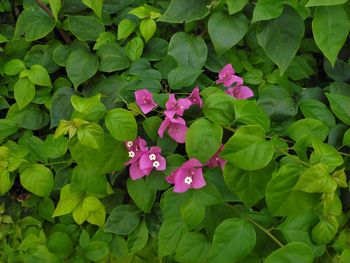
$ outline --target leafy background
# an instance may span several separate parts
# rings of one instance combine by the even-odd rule
[[[350,262],[350,240],[349,219],[350,197],[348,185],[350,134],[350,72],[349,57],[350,3],[346,0],[195,0],[40,0],[1,0],[0,49],[0,111],[0,157],[0,256],[2,262],[237,262],[243,263],[318,262]],[[145,88],[153,92],[156,101],[163,109],[169,93],[188,94],[198,84],[204,103],[203,110],[192,109],[184,116],[190,126],[185,146],[179,145],[167,136],[159,138],[156,132],[163,116],[161,110],[144,117],[135,103],[134,91]],[[218,168],[204,170],[207,187],[180,194],[174,193],[163,178],[189,158],[194,156],[204,163],[214,154],[221,140],[225,145],[221,156],[228,161],[223,172]],[[125,166],[128,157],[123,141],[136,139],[137,134],[148,139],[149,144],[160,146],[167,161],[167,169],[164,173],[154,172],[144,179],[132,181]],[[230,62],[235,70],[254,91],[255,97],[250,100],[236,100],[225,94],[215,82],[219,70]]]

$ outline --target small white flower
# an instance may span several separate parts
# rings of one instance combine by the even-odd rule
[[[136,155],[135,154],[133,151],[129,151],[128,153],[130,158],[132,158]]]
[[[133,142],[132,141],[128,141],[127,144],[128,149],[129,148],[133,146]]]
[[[156,155],[154,154],[150,154],[149,156],[149,160],[154,161],[156,160]]]
[[[157,161],[154,161],[153,163],[153,167],[158,168],[160,165],[161,164]]]
[[[189,176],[185,178],[184,181],[186,184],[190,185],[192,182],[192,177],[189,177]]]

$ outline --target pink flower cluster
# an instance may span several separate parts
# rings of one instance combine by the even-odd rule
[[[129,141],[125,143],[130,159],[126,164],[130,165],[129,172],[132,180],[136,180],[149,175],[154,170],[162,171],[166,169],[166,159],[160,154],[162,150],[158,147],[152,147],[149,149],[145,140],[139,137],[133,141]],[[207,184],[204,179],[202,170],[203,166],[200,161],[194,158],[187,161],[180,167],[174,170],[165,180],[169,183],[174,184],[174,192],[181,193],[186,191],[189,189],[198,189],[203,187]],[[222,145],[206,164],[210,168],[217,167],[219,166],[223,169],[226,162],[218,156],[223,149]]]
[[[235,74],[235,72],[231,64],[227,64],[219,73],[219,77],[216,81],[217,84],[222,84],[226,87],[229,88],[224,92],[238,99],[246,99],[254,96],[254,94],[252,90],[248,87],[247,86],[243,86],[243,79]]]
[[[199,94],[199,89],[197,86],[187,98],[176,99],[174,94],[170,94],[168,101],[166,103],[166,110],[164,111],[165,119],[161,124],[158,130],[158,135],[162,138],[166,130],[171,138],[180,143],[184,143],[187,130],[186,121],[180,116],[183,116],[185,110],[189,109],[193,105],[197,105],[202,108],[202,100]],[[157,104],[154,102],[152,93],[146,89],[142,89],[135,92],[136,103],[144,114],[148,113],[152,110],[157,107]]]
[[[145,140],[139,137],[133,141],[129,141],[125,143],[127,148],[130,160],[126,163],[131,165],[129,169],[131,179],[136,180],[141,178],[150,174],[152,170],[162,171],[166,169],[166,163],[165,159],[161,154],[161,147],[152,147],[149,149]]]
[[[182,117],[185,110],[189,109],[193,105],[197,105],[202,108],[202,100],[199,94],[199,89],[197,86],[187,98],[183,98],[176,100],[175,95],[171,93],[168,100],[166,103],[166,109],[163,114],[166,116],[164,120],[161,124],[158,130],[158,135],[162,138],[164,135],[165,130],[167,130],[170,137],[179,143],[184,143],[186,135],[187,129],[186,122]]]

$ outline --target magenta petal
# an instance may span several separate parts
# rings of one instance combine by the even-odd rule
[[[188,99],[192,102],[190,103],[198,105],[201,109],[202,105],[202,102],[203,104],[201,97],[200,99],[199,88],[197,87],[195,87],[192,92],[189,96]]]
[[[189,109],[191,107],[192,103],[189,99],[185,98],[181,98],[183,99],[179,99],[177,103],[177,107],[176,112],[177,115],[182,116],[185,110]]]
[[[138,162],[136,162],[132,164],[131,165],[129,169],[130,176],[132,180],[136,180],[141,178],[145,176],[145,173],[141,170]]]
[[[168,118],[166,118],[161,124],[158,130],[158,135],[162,138],[163,138],[165,130],[167,129],[170,124],[170,122]]]
[[[172,184],[176,183],[174,181],[177,173],[179,169],[179,168],[175,170],[170,174],[170,175],[165,178],[165,179],[168,183]]]
[[[161,171],[165,170],[166,168],[166,162],[165,158],[160,155],[158,155],[157,158],[157,160],[159,163],[160,164],[158,168],[156,168],[156,170]]]
[[[198,168],[195,173],[192,179],[193,180],[191,186],[193,187],[191,188],[198,189],[203,187],[207,184],[206,183],[203,176],[202,169],[203,168]]]
[[[145,169],[149,169],[149,168],[153,169],[153,160],[152,162],[149,158],[150,152],[146,152],[148,153],[143,154],[139,161],[139,163],[140,169],[145,170]]]
[[[153,98],[153,94],[146,89],[142,89],[142,90],[135,91],[134,95],[135,95],[136,104],[138,105],[143,113],[146,114],[148,113],[156,107],[157,107],[157,105],[154,101]]]
[[[235,72],[231,64],[227,64],[224,68],[223,67],[219,73],[219,79],[223,79],[227,77],[228,76],[235,74]]]
[[[174,190],[172,191],[179,193],[185,192],[186,191],[191,188],[191,185],[185,183],[186,173],[180,168],[175,177],[174,178],[174,185],[175,183]]]
[[[175,110],[176,106],[176,102],[177,104],[175,97],[175,95],[174,94],[170,94],[169,97],[169,98],[165,105],[167,110],[170,111]]]
[[[171,124],[169,127],[168,132],[169,136],[177,142],[180,143],[185,143],[185,139],[187,131],[187,127],[185,125],[179,124]]]
[[[236,98],[239,99],[246,99],[254,96],[254,94],[252,90],[248,87],[244,86],[237,86],[233,88],[237,90],[236,92],[235,90]]]

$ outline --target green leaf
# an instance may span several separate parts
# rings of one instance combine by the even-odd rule
[[[248,30],[248,20],[245,15],[241,13],[233,15],[228,15],[224,12],[220,11],[215,13],[208,19],[208,31],[209,35],[217,53],[223,53],[231,48],[239,42],[244,36]]]
[[[132,254],[136,253],[143,249],[146,245],[148,240],[149,235],[147,227],[145,221],[143,221],[128,237],[127,241],[127,245],[129,253]]]
[[[305,6],[307,7],[320,6],[327,6],[338,5],[346,3],[349,0],[309,0],[306,4]]]
[[[19,109],[17,104],[13,104],[10,108],[8,112],[7,111],[6,119],[10,120],[16,123],[22,128],[33,130],[39,130],[48,125],[49,121],[49,116],[46,112],[41,109],[40,109],[38,105],[30,104],[21,110]]]
[[[292,242],[283,247],[278,249],[273,252],[265,259],[264,263],[278,263],[282,262],[287,263],[292,263],[296,262],[301,263],[312,263],[314,259],[313,254],[311,248],[307,245],[303,243],[299,242]]]
[[[157,28],[156,23],[153,19],[143,19],[140,24],[140,28],[141,34],[145,40],[146,43],[150,40],[155,33]]]
[[[140,218],[141,211],[136,208],[135,206],[131,205],[119,205],[112,210],[108,218],[104,227],[104,231],[109,233],[113,233],[119,235],[128,235],[138,226]]]
[[[270,20],[278,17],[282,14],[283,8],[282,2],[278,0],[259,0],[256,5],[254,9],[252,21],[252,23],[259,21],[266,20]]]
[[[328,168],[329,172],[331,172],[337,167],[343,164],[345,162],[344,161],[340,153],[332,146],[328,144],[323,143],[317,139],[313,139],[312,142],[312,147],[314,148],[314,152],[311,154],[310,158],[310,162],[311,164],[322,163],[326,164]]]
[[[27,78],[20,78],[16,83],[14,87],[14,96],[19,109],[21,110],[22,109],[26,106],[34,99],[36,90],[34,84]]]
[[[103,4],[103,0],[82,0],[83,4],[92,9],[97,16],[101,19],[102,13]]]
[[[53,212],[53,217],[65,215],[71,213],[76,206],[81,202],[82,202],[84,197],[84,193],[80,192],[75,192],[71,191],[71,189],[70,184],[67,184],[61,189],[60,198],[54,213]]]
[[[158,253],[160,257],[165,257],[163,256],[169,255],[175,252],[180,241],[182,237],[188,230],[185,224],[180,217],[175,217],[177,216],[172,217],[168,216],[169,217],[165,217],[164,221],[163,221],[159,231],[158,240]]]
[[[265,86],[261,91],[257,103],[267,114],[272,121],[282,121],[294,117],[297,113],[297,105],[291,95],[286,90],[279,86]]]
[[[83,83],[89,79],[94,76],[97,71],[99,64],[97,56],[86,51],[80,49],[76,49],[71,52],[68,57],[67,62],[66,70],[69,78],[72,82],[76,90],[79,85]]]
[[[57,22],[58,19],[58,15],[62,5],[61,2],[61,0],[49,0],[50,8]]]
[[[208,53],[207,47],[203,39],[199,36],[194,36],[184,32],[176,32],[171,38],[169,44],[168,50],[168,54],[174,58],[178,63],[179,66],[190,67],[200,69],[205,64],[207,57],[207,51]]]
[[[19,74],[21,72],[26,69],[25,65],[21,60],[17,59],[11,59],[5,64],[3,70],[6,75],[10,75],[11,76]]]
[[[144,179],[141,179],[133,181],[132,179],[128,178],[127,183],[127,191],[131,198],[135,203],[142,211],[146,213],[150,213],[152,209],[154,201],[155,201],[157,192],[156,190],[149,187]]]
[[[192,85],[196,80],[201,73],[202,72],[200,69],[188,67],[178,67],[169,72],[168,77],[168,81],[169,85],[172,90],[178,90],[184,87],[188,87]]]
[[[216,152],[220,148],[223,134],[222,128],[217,124],[215,124],[205,119],[199,119],[194,122],[189,128],[186,134],[186,142],[185,144],[187,153],[189,158],[193,157],[199,160],[203,164],[207,162]]]
[[[7,169],[4,169],[0,170],[0,195],[3,195],[7,193],[12,187],[14,183],[14,178],[12,178],[10,177],[10,173]]]
[[[17,20],[15,32],[15,38],[19,36],[23,33],[25,33],[25,37],[26,41],[34,41],[44,37],[51,32],[54,28],[55,24],[55,20],[48,15],[43,9],[39,8],[30,8],[23,11],[19,16]]]
[[[299,166],[292,164],[286,164],[279,169],[278,173],[274,175],[267,185],[266,190],[265,197],[268,209],[275,216],[293,216],[301,214],[311,210],[319,200],[318,195],[311,194],[307,193],[294,189],[294,187],[299,179],[300,175],[303,172]]]
[[[339,225],[338,221],[337,221],[336,217],[332,216],[330,216],[326,218],[322,218],[320,222],[313,228],[311,233],[312,239],[316,244],[326,244],[330,242],[334,237],[337,233]]]
[[[350,103],[350,98],[346,96],[337,94],[330,93],[326,93],[326,95],[329,101],[331,109],[336,116],[338,118],[343,122],[348,125],[350,125],[350,109],[348,106]]]
[[[175,258],[176,262],[187,263],[199,263],[206,262],[208,254],[210,247],[209,241],[208,241],[206,236],[200,233],[194,232],[191,232],[184,234],[180,241],[176,250]]]
[[[74,112],[72,118],[82,118],[85,120],[91,120],[93,121],[101,119],[104,115],[106,111],[106,108],[103,103],[100,102],[101,98],[101,93],[100,95],[99,93],[94,96],[90,97],[81,97],[74,95],[71,98],[71,102],[74,108],[77,112]]]
[[[116,37],[114,33],[110,32],[102,32],[99,36],[94,45],[93,50],[99,50],[103,45],[113,43],[115,42],[117,38]]]
[[[164,14],[160,17],[159,21],[171,23],[176,23],[189,22],[197,20],[203,18],[208,15],[210,10],[208,7],[212,2],[209,0],[198,0],[194,1],[180,0],[171,0],[170,4],[168,8]]]
[[[333,67],[334,67],[338,54],[341,48],[344,44],[346,40],[349,33],[350,27],[350,21],[348,16],[346,12],[343,7],[339,6],[332,6],[328,7],[317,7],[315,12],[315,16],[312,23],[312,29],[315,41],[317,45],[325,56],[329,60]]]
[[[136,26],[134,22],[132,20],[128,19],[124,19],[118,24],[118,28],[117,39],[120,40],[127,38],[134,30]]]
[[[84,209],[91,212],[96,210],[103,206],[101,202],[96,197],[92,196],[88,196],[84,198],[82,205],[83,209]]]
[[[294,187],[295,190],[300,190],[309,193],[322,193],[326,192],[331,193],[335,191],[337,187],[336,183],[329,174],[327,164],[319,163],[307,169],[304,173],[302,173],[299,179]]]
[[[315,74],[315,72],[313,68],[306,59],[308,57],[296,56],[295,56],[285,73],[285,77],[286,76],[295,81],[309,78],[310,76]]]
[[[33,65],[27,72],[29,80],[36,85],[48,87],[52,87],[49,75],[47,71],[43,66],[39,65]]]
[[[249,0],[226,0],[226,2],[228,6],[229,14],[231,15],[235,13],[239,12],[248,4]]]
[[[108,72],[108,73],[121,70],[124,69],[129,68],[130,64],[129,60],[124,49],[122,47],[115,43],[107,43],[102,46],[102,47],[98,49],[97,54],[100,60],[99,69],[100,71],[104,72]]]
[[[267,115],[256,103],[257,102],[246,100],[237,100],[234,102],[235,106],[235,121],[241,123],[258,125],[262,127],[267,131],[271,130],[270,129],[270,121]]]
[[[222,157],[227,160],[235,166],[241,169],[249,171],[258,170],[263,168],[267,166],[273,157],[274,151],[274,146],[271,141],[265,141],[265,132],[260,126],[250,125],[246,125],[238,129],[225,145],[223,152],[221,154]]]
[[[196,191],[193,191],[193,199],[196,204],[202,206],[209,206],[216,205],[220,203],[222,203],[222,198],[218,188],[212,183],[211,182],[207,182],[206,186],[200,189],[196,189]],[[209,175],[207,171],[206,176]]]
[[[181,215],[184,221],[185,222],[189,229],[195,229],[203,220],[205,216],[205,207],[197,203],[196,203],[194,199],[190,199],[183,203],[180,208],[181,214]]]
[[[50,169],[41,164],[30,164],[23,169],[20,173],[20,177],[21,185],[27,190],[39,196],[45,196],[45,197],[49,196],[53,188],[54,184],[54,178],[52,173]]]
[[[142,39],[138,37],[135,37],[127,43],[126,48],[126,53],[128,57],[131,61],[135,61],[141,57],[143,52],[144,45]]]
[[[49,235],[47,242],[47,246],[50,251],[65,258],[69,256],[72,253],[73,249],[73,243],[68,234],[63,232],[57,231]]]
[[[127,161],[128,157],[124,142],[117,141],[110,136],[109,134],[105,133],[104,137],[104,141],[98,150],[84,145],[77,140],[71,141],[69,148],[73,160],[77,162],[80,166],[92,172],[93,171],[98,174],[103,174],[110,173],[114,171],[118,171],[124,168]]]
[[[143,121],[142,125],[146,133],[153,141],[157,141],[158,137],[158,133],[157,132],[159,128],[162,121],[163,120],[159,117],[157,116],[153,116],[148,118]]]
[[[107,128],[113,137],[118,140],[123,141],[132,141],[136,138],[137,134],[137,124],[135,119],[133,115],[130,111],[120,108],[116,109],[113,109],[108,112],[105,117],[105,124]]]
[[[233,166],[229,163],[226,163],[224,170],[224,180],[229,189],[234,193],[236,193],[243,202],[245,206],[249,208],[253,206],[265,196],[265,189],[267,184],[271,178],[271,174],[275,168],[275,164],[273,163],[262,169],[254,171],[245,171]]]
[[[206,118],[207,118],[213,122],[218,124],[221,125],[229,125],[233,123],[235,119],[235,113],[234,115],[235,107],[235,101],[233,97],[226,94],[223,94],[219,93],[217,94],[212,94],[207,97],[204,98],[204,103],[203,112]]]
[[[44,147],[45,155],[49,158],[57,158],[61,157],[67,152],[68,146],[68,140],[67,138],[62,136],[63,137],[56,138],[51,134],[47,136],[44,142]]]
[[[232,218],[224,221],[217,227],[214,234],[213,239],[212,247],[210,251],[209,261],[210,263],[221,262],[236,262],[241,260],[245,258],[251,252],[255,245],[256,241],[256,236],[255,231],[252,225],[247,221],[243,219],[237,218]]]
[[[96,41],[100,34],[105,31],[105,30],[104,26],[102,22],[96,18],[91,16],[85,16],[76,15],[72,16],[68,16],[67,21],[69,29],[79,40],[84,41]]]
[[[294,11],[290,7],[285,7],[283,13],[281,16],[275,19],[268,21],[262,23],[258,25],[258,29],[257,38],[259,44],[264,50],[268,57],[279,67],[281,74],[285,72],[298,50],[304,33],[304,23],[301,17]],[[293,20],[293,23],[289,22]]]
[[[78,140],[84,145],[95,149],[99,149],[101,144],[103,144],[104,138],[104,132],[102,128],[102,127],[95,123],[90,123],[86,124],[79,125],[77,137],[78,135]]]
[[[324,141],[328,134],[329,130],[329,128],[322,122],[318,120],[309,118],[305,118],[305,119],[298,120],[288,127],[287,131],[287,135],[295,141],[299,140],[303,137],[307,137],[311,138],[314,137],[319,139],[322,141]]]
[[[325,104],[317,100],[313,99],[306,99],[308,100],[303,100],[299,105],[301,111],[306,118],[310,118],[317,119],[321,121],[330,128],[331,128],[336,125],[335,124],[335,117]]]
[[[109,250],[109,245],[107,242],[101,241],[92,241],[88,243],[88,244],[84,249],[86,258],[94,262],[102,260],[108,256],[110,251]]]
[[[261,70],[257,69],[250,69],[250,70],[246,72],[243,76],[243,77],[245,83],[250,84],[257,85],[262,83],[263,81],[264,74]]]
[[[71,97],[74,93],[74,90],[70,88],[64,87],[56,91],[52,97],[51,105],[50,110],[50,118],[51,116],[50,124],[50,128],[56,127],[58,124],[60,120],[66,120],[70,119],[73,109],[71,102]]]

